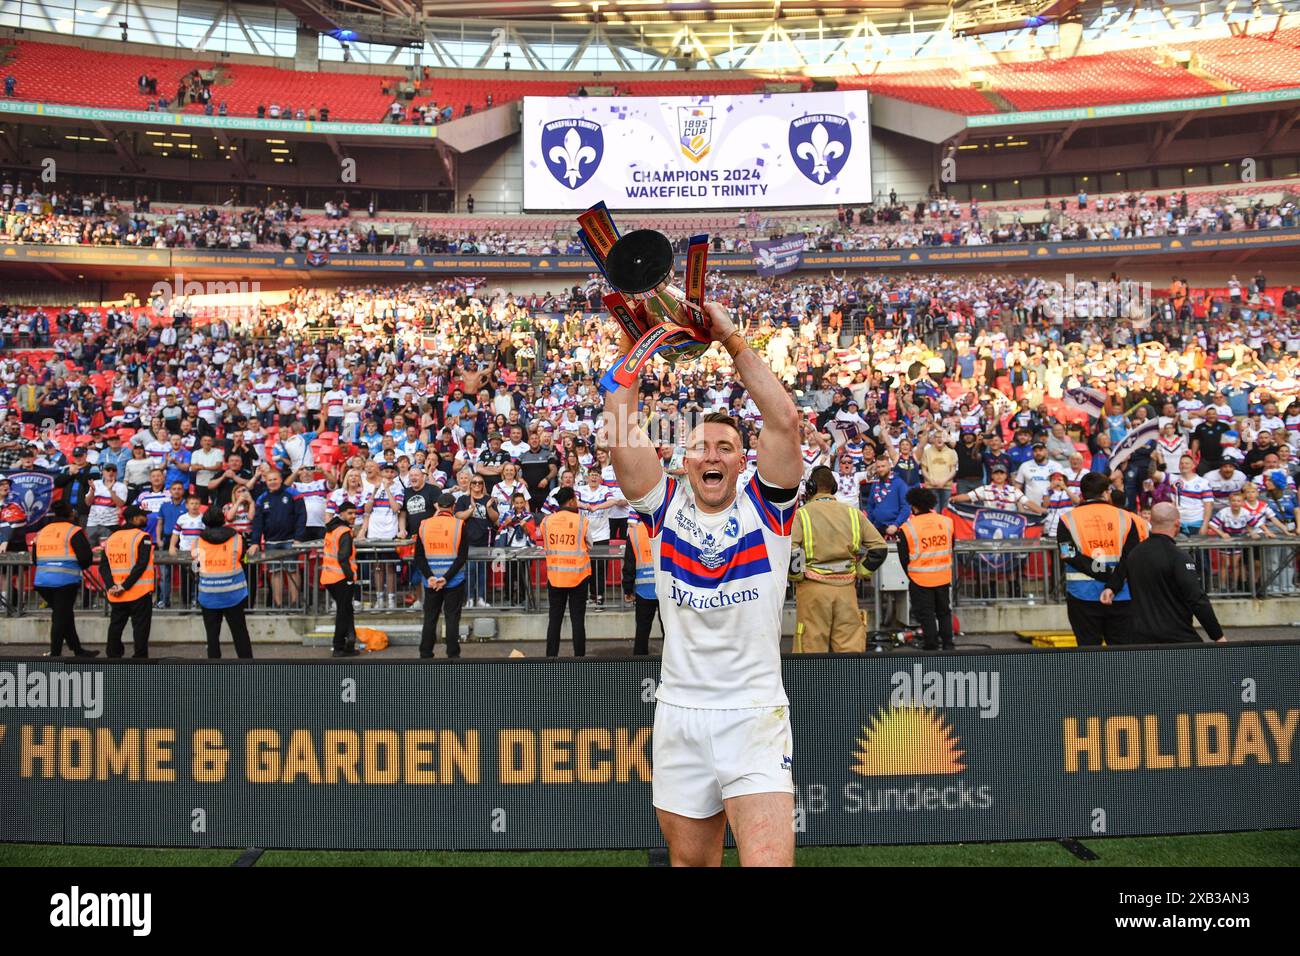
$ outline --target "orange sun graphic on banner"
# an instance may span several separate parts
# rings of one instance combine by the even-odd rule
[[[958,740],[942,716],[929,709],[905,707],[895,707],[880,712],[863,730],[863,735],[857,742],[860,749],[853,752],[858,762],[851,768],[853,772],[865,776],[887,776],[955,774],[965,770],[964,751],[960,749]]]

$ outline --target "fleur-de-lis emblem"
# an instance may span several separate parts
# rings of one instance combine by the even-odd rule
[[[571,127],[565,134],[562,145],[552,146],[547,158],[554,163],[562,162],[567,166],[563,178],[567,180],[571,188],[582,178],[581,163],[595,163],[597,159],[596,151],[590,145],[583,145],[581,136],[576,129]]]
[[[844,154],[844,145],[837,141],[832,141],[825,125],[819,122],[815,126],[809,140],[799,144],[795,154],[800,158],[810,159],[814,162],[813,171],[819,182],[824,183],[830,172],[828,161]]]

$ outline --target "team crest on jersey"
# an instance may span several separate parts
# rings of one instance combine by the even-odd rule
[[[699,546],[699,562],[710,570],[715,570],[723,565],[726,560],[726,546],[724,542],[719,542],[713,532],[704,534]]]

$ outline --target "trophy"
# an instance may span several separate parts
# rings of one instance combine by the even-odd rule
[[[614,291],[602,297],[607,309],[635,344],[630,351],[601,377],[599,387],[602,393],[633,386],[654,354],[673,364],[694,360],[707,350],[711,341],[708,318],[703,311],[708,235],[693,236],[688,244],[684,290],[673,285],[675,259],[671,243],[662,233],[644,228],[620,236],[603,201],[578,216],[580,239]]]

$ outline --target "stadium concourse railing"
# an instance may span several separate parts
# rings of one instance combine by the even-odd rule
[[[953,606],[1061,604],[1065,599],[1064,576],[1055,541],[1050,538],[958,541],[954,553]],[[1265,539],[1178,538],[1178,543],[1194,558],[1207,593],[1213,598],[1268,598],[1299,594],[1296,560],[1300,559],[1300,536]],[[545,559],[541,548],[471,548],[466,574],[466,608],[530,613],[547,606]],[[247,562],[251,614],[333,615],[331,597],[319,586],[320,546],[315,542],[255,556]],[[359,615],[420,610],[421,591],[408,558],[412,539],[378,542],[361,540],[357,544],[359,578],[354,606]],[[31,556],[27,553],[0,553],[0,616],[16,617],[48,612],[32,585]],[[154,606],[162,614],[194,611],[195,580],[187,555],[163,552],[155,556],[159,574]],[[623,546],[593,546],[592,598],[600,597],[606,610],[629,610],[633,604],[622,593]],[[895,593],[906,593],[905,580],[892,554],[884,570],[858,583],[858,596],[864,605],[874,605],[879,621],[882,605]],[[102,584],[95,570],[85,576],[79,609],[107,613]],[[378,584],[394,575],[396,584]]]

